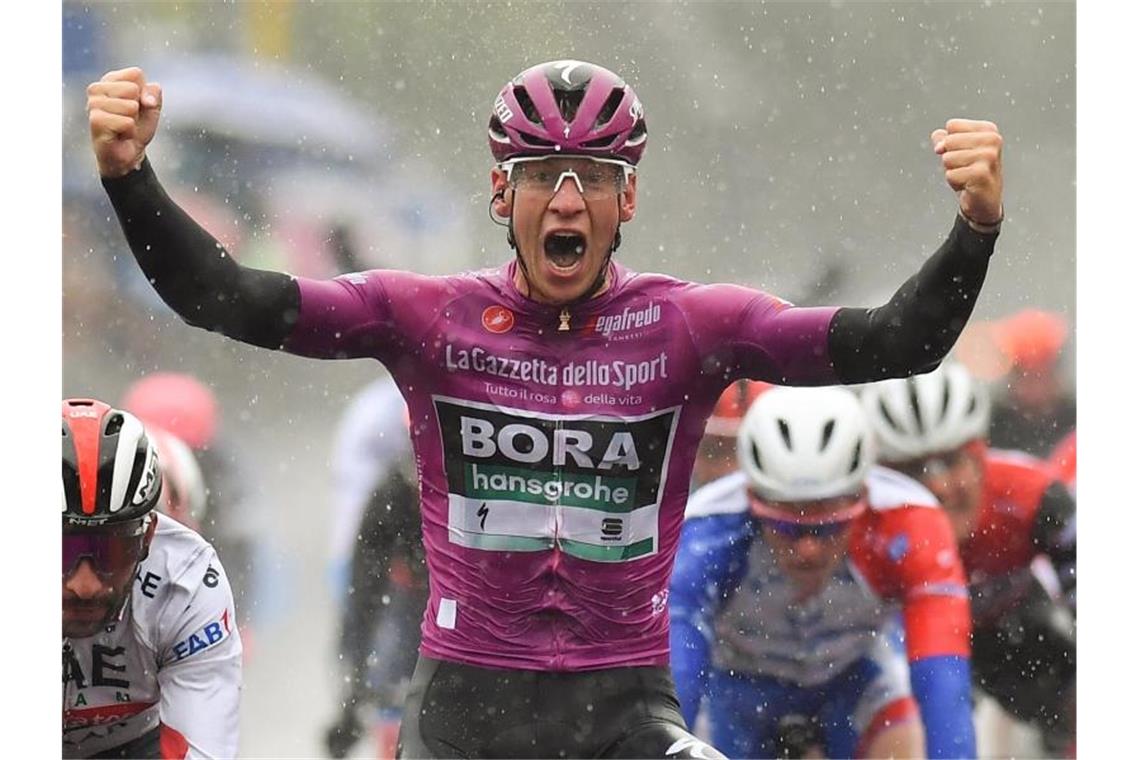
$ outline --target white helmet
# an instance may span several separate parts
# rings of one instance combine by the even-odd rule
[[[737,449],[739,464],[748,477],[751,488],[761,498],[776,501],[801,501],[830,498],[859,492],[874,459],[873,436],[857,397],[851,391],[838,387],[810,388],[776,387],[760,396],[745,415],[738,434]]]
[[[169,431],[155,427],[149,427],[148,432],[156,447],[163,481],[163,498],[158,505],[158,510],[191,528],[197,529],[201,524],[205,513],[208,495],[206,485],[195,455],[186,443]]]
[[[902,462],[953,450],[972,440],[987,436],[990,415],[990,400],[986,387],[962,365],[948,362],[928,374],[870,384],[863,390],[863,402],[876,437],[881,460],[885,462]]]

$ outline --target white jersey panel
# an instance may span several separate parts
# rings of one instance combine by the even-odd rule
[[[905,506],[913,506],[939,508],[940,504],[935,495],[919,482],[895,470],[876,465],[871,468],[865,481],[868,488],[868,504],[872,510],[883,511]]]
[[[748,510],[747,477],[744,472],[739,470],[710,482],[695,490],[690,496],[686,506],[684,518],[689,519],[717,514],[740,513]]]

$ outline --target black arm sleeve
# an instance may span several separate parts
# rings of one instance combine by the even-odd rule
[[[224,334],[237,340],[268,348],[281,348],[297,319],[300,303],[300,292],[296,282],[287,274],[253,269],[239,265],[213,237],[171,200],[159,182],[147,160],[139,169],[122,177],[102,180],[134,257],[159,295],[187,324]]]
[[[974,307],[984,279],[997,235],[978,233],[959,215],[948,238],[917,272],[902,285],[886,305],[876,308],[840,308],[831,322],[828,341],[830,354],[838,378],[845,384],[868,382],[926,372],[936,367],[956,341]]]

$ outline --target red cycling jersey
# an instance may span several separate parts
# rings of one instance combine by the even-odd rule
[[[1033,526],[1044,493],[1057,477],[1048,464],[1025,453],[991,449],[986,453],[982,505],[977,524],[969,537],[960,543],[959,552],[972,583],[987,576],[1000,575],[1027,566],[1039,550],[1033,544]]]
[[[924,657],[951,655],[970,656],[970,618],[963,566],[955,549],[952,529],[945,515],[927,493],[928,502],[910,495],[909,501],[868,510],[853,529],[848,549],[852,562],[879,597],[901,601],[907,638],[907,656],[912,662]],[[910,492],[924,493],[913,484]]]

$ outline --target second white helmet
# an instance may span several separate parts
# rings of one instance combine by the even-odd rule
[[[171,432],[151,426],[148,431],[157,448],[160,468],[163,480],[163,497],[158,506],[159,511],[196,530],[201,525],[205,515],[208,497],[206,484],[195,456],[189,446]]]
[[[761,498],[776,501],[801,501],[830,498],[859,492],[874,460],[873,435],[858,399],[851,391],[838,387],[803,388],[777,387],[765,393],[753,403],[743,420],[738,434],[737,451],[740,467],[747,475],[752,490]]]
[[[987,435],[990,418],[990,399],[986,386],[959,363],[945,363],[932,372],[908,378],[883,381],[865,386],[862,396],[869,420],[876,436],[880,457],[885,462],[902,462],[953,450],[970,441]]]

